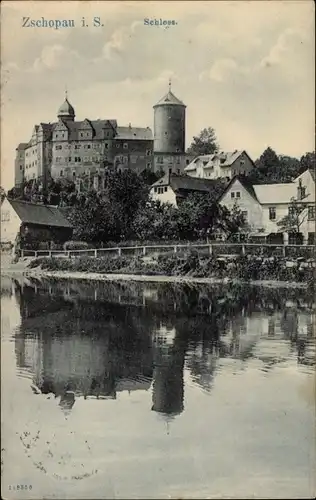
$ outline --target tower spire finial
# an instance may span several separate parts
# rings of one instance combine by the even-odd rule
[[[68,99],[68,94],[67,83],[65,86],[65,99]]]
[[[169,79],[169,91],[171,91],[171,76]]]

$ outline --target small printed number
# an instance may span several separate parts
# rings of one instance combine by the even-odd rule
[[[13,491],[20,490],[32,490],[32,485],[22,485],[24,484],[20,485],[18,484],[16,485],[9,485],[9,490],[15,490]]]

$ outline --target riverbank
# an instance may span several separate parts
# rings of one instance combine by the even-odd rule
[[[146,275],[120,274],[113,273],[109,274],[106,274],[83,272],[49,271],[35,270],[28,270],[23,272],[23,275],[32,278],[49,278],[69,280],[107,281],[129,281],[140,282],[163,283],[176,283],[183,284],[187,283],[206,284],[248,284],[273,288],[297,288],[306,289],[308,284],[302,283],[271,280],[247,281],[238,279],[222,278],[215,278],[213,277],[205,278],[178,276]]]
[[[92,257],[66,258],[62,257],[54,258],[23,259],[14,264],[7,265],[5,269],[1,268],[1,273],[6,275],[21,274],[31,277],[46,277],[60,279],[71,279],[105,281],[130,281],[215,284],[236,283],[254,284],[259,286],[280,287],[313,288],[315,271],[309,264],[299,261],[288,261],[279,257],[268,258],[252,257],[240,257],[233,259],[217,259],[210,257],[201,257],[191,252],[183,257],[166,255],[157,259],[122,257],[106,257],[98,258]]]

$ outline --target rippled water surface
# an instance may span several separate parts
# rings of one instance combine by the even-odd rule
[[[1,278],[2,462],[2,496],[9,499],[77,498],[312,498],[315,491],[313,480],[315,469],[315,328],[313,298],[307,291],[236,287],[127,283],[92,283],[60,281],[41,281]]]

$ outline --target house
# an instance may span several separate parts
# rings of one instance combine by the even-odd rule
[[[5,198],[1,207],[1,243],[6,245],[15,243],[18,235],[27,243],[32,243],[35,249],[40,242],[48,242],[63,243],[72,238],[72,226],[59,209],[54,206],[43,205],[17,200],[12,200]]]
[[[184,171],[187,175],[200,178],[213,179],[224,178],[229,180],[238,175],[248,175],[255,165],[249,156],[246,151],[240,151],[236,150],[233,152],[223,152],[207,155],[198,156],[190,163],[185,167]]]
[[[241,210],[247,223],[253,228],[253,233],[261,236],[271,243],[303,243],[314,244],[315,238],[315,175],[311,170],[307,170],[290,183],[276,184],[268,184],[252,185],[245,176],[236,176],[232,179],[219,199],[219,203],[225,206],[230,210],[235,206]],[[291,202],[294,198],[303,209],[299,216],[300,222],[300,233],[298,237],[292,232],[283,232],[278,224],[284,217],[289,215],[292,209]]]
[[[212,196],[216,199],[221,194],[225,187],[224,183],[214,180],[193,178],[186,175],[177,175],[172,173],[168,173],[152,185],[150,190],[150,194],[153,200],[159,201],[162,203],[169,203],[177,207],[179,203],[189,195],[193,193],[204,193]]]

